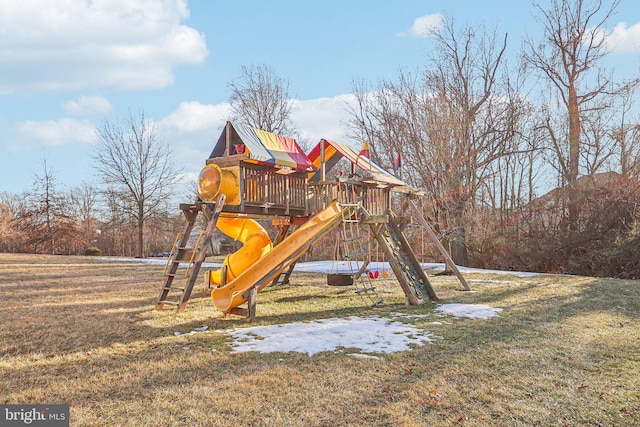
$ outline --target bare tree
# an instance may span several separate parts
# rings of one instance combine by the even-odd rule
[[[450,20],[434,38],[433,54],[418,77],[402,70],[396,82],[382,82],[376,90],[370,91],[363,84],[355,87],[356,104],[349,112],[351,116],[350,126],[355,135],[366,136],[382,164],[389,167],[399,152],[403,158],[403,179],[408,183],[426,190],[429,200],[429,217],[437,223],[436,227],[450,245],[453,259],[463,265],[468,263],[466,226],[469,210],[473,208],[480,188],[497,168],[496,162],[508,155],[529,150],[515,143],[516,129],[522,119],[524,100],[505,77],[503,58],[506,47],[506,37],[498,39],[495,32],[479,31],[469,25],[459,29]]]
[[[169,146],[160,140],[156,123],[145,117],[144,112],[137,115],[131,114],[120,123],[104,122],[97,131],[99,141],[92,155],[99,175],[107,186],[120,197],[114,199],[128,216],[136,222],[138,235],[137,244],[137,253],[140,258],[144,253],[144,231],[145,221],[165,205],[171,195],[177,172],[173,163]]]
[[[290,116],[293,102],[289,95],[289,85],[288,81],[278,77],[270,66],[262,64],[263,65],[242,66],[239,78],[227,84],[231,92],[230,99],[232,120],[260,129],[282,135],[293,136],[297,133],[291,122]]]
[[[28,238],[28,234],[17,226],[19,218],[24,216],[27,209],[27,196],[24,194],[14,194],[3,191],[0,195],[0,251],[5,252],[17,252],[24,251],[24,247],[23,243]]]
[[[77,244],[77,233],[72,215],[68,213],[67,195],[58,189],[57,180],[54,172],[48,164],[46,158],[42,160],[42,174],[34,174],[33,190],[26,195],[27,201],[26,207],[20,214],[16,221],[20,229],[28,236],[24,244],[36,253],[46,253],[51,254],[75,252]]]
[[[130,255],[126,247],[126,235],[136,228],[130,226],[131,220],[122,207],[126,205],[123,201],[124,195],[120,194],[116,189],[110,187],[100,192],[104,201],[101,207],[101,211],[100,215],[102,219],[101,227],[101,231],[97,237],[100,243],[99,247],[106,253],[114,255],[125,256]]]
[[[634,98],[639,82],[637,81],[633,83],[625,86],[623,90],[618,94],[615,110],[619,112],[617,116],[618,124],[612,127],[611,137],[615,142],[616,150],[620,165],[620,171],[623,176],[628,177],[636,177],[640,176],[640,116],[633,114],[634,107],[637,108],[637,104]]]
[[[580,155],[582,148],[582,132],[581,119],[592,101],[609,91],[611,83],[603,68],[599,66],[602,59],[608,54],[605,25],[619,4],[620,0],[552,0],[547,9],[534,0],[533,5],[538,10],[544,29],[544,40],[537,44],[530,38],[526,39],[524,45],[524,60],[547,80],[555,90],[566,112],[566,136],[551,132],[553,128],[548,127],[563,178],[571,187],[576,183],[580,169]],[[577,201],[571,196],[568,205],[570,227],[574,228],[577,217]],[[568,156],[558,149],[562,140],[568,141]],[[573,190],[570,194],[576,194]]]
[[[95,186],[91,183],[85,181],[69,191],[71,205],[75,215],[81,223],[83,236],[86,245],[91,246],[93,242],[97,213],[97,203],[99,194]]]

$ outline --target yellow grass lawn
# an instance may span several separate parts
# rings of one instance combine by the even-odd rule
[[[154,309],[164,267],[128,261],[78,257],[0,254],[0,403],[69,403],[72,426],[534,426],[640,426],[640,282],[551,275],[523,278],[502,275],[466,274],[474,292],[461,292],[456,277],[430,276],[441,301],[413,307],[406,306],[399,286],[388,285],[380,289],[386,304],[371,310],[361,298],[344,288],[327,287],[323,275],[294,273],[290,285],[266,288],[258,295],[258,319],[253,325],[240,318],[222,319],[199,284],[184,313]],[[439,337],[430,344],[372,358],[351,358],[352,348],[321,352],[310,357],[301,353],[234,353],[233,340],[224,331],[255,326],[370,315],[389,317],[394,313],[410,314],[401,321]],[[483,304],[503,310],[495,318],[475,319],[445,315],[433,309],[444,303]],[[209,330],[188,336],[175,336],[206,325]]]

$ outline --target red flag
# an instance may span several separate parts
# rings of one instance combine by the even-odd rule
[[[402,160],[401,155],[401,153],[398,153],[395,165],[396,170],[400,169],[401,167]]]
[[[360,152],[358,156],[360,156],[365,157],[369,159],[370,158],[369,141],[365,141]]]
[[[365,157],[370,160],[369,140],[365,141],[356,159],[356,162],[355,164],[357,167],[360,157]]]

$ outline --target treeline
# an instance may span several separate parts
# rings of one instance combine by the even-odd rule
[[[39,177],[34,184],[34,190],[18,194],[0,193],[0,252],[36,253],[47,254],[82,255],[86,253],[128,257],[147,256],[170,250],[176,235],[184,226],[183,220],[176,206],[166,206],[154,210],[145,223],[144,236],[144,248],[140,252],[138,245],[138,223],[122,209],[120,204],[113,201],[120,196],[114,193],[99,191],[96,185],[87,183],[65,190],[60,190],[56,184],[54,176],[48,171],[44,176]]]
[[[640,78],[613,80],[614,70],[604,67],[609,52],[606,25],[620,2],[551,0],[546,10],[534,1],[534,11],[543,29],[541,39],[522,39],[519,55],[508,55],[509,37],[474,24],[456,26],[452,19],[429,35],[429,54],[423,66],[414,71],[401,70],[396,79],[373,83],[354,81],[352,102],[347,105],[346,117],[352,141],[369,141],[373,159],[423,193],[419,201],[425,215],[457,264],[467,266],[636,278],[640,277],[639,254],[640,116],[637,103]],[[99,129],[100,143],[95,157],[100,186],[85,185],[64,193],[55,192],[55,182],[46,168],[30,194],[0,195],[0,251],[56,253],[79,253],[96,245],[106,254],[130,256],[168,250],[183,221],[167,203],[176,174],[171,165],[169,152],[159,144],[154,123],[132,115],[120,126],[106,123]],[[288,82],[274,75],[270,66],[242,67],[239,82],[231,82],[231,120],[289,136],[299,134],[290,121],[293,101],[288,94]],[[417,246],[421,233],[414,229],[412,237]]]
[[[636,177],[624,176],[611,172],[590,175],[579,178],[574,186],[559,188],[528,204],[517,208],[509,216],[488,218],[485,224],[477,228],[478,232],[473,244],[472,264],[476,266],[525,271],[549,272],[634,279],[640,278],[640,183]],[[577,218],[570,218],[567,207],[572,196],[578,203]],[[482,222],[481,214],[477,219]]]
[[[640,182],[634,178],[611,172],[581,177],[576,184],[580,209],[576,228],[569,225],[567,207],[569,187],[560,187],[528,203],[512,208],[494,208],[488,204],[476,205],[465,214],[462,222],[467,230],[465,244],[469,254],[466,266],[508,270],[564,273],[625,278],[640,278]],[[65,191],[58,190],[50,173],[38,180],[42,184],[35,191],[18,194],[0,193],[0,252],[81,255],[95,247],[105,256],[138,256],[137,224],[112,202],[116,195],[98,192],[96,187],[87,183]],[[170,250],[177,234],[183,230],[185,221],[176,206],[167,206],[154,212],[145,225],[145,257]],[[425,261],[443,261],[420,227],[410,226],[406,230],[416,252]],[[331,239],[321,241],[308,259],[331,257],[334,244]],[[451,249],[452,232],[428,217],[443,242]],[[426,196],[417,201],[427,216],[433,209]],[[397,213],[404,214],[400,201],[396,206]],[[232,245],[224,249],[230,251],[237,249]]]

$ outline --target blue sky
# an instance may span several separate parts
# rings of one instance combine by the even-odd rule
[[[512,56],[519,50],[523,35],[538,36],[542,29],[533,17],[533,8],[528,0],[509,1],[441,0],[262,1],[156,0],[0,0],[0,185],[0,192],[18,193],[30,189],[36,174],[41,175],[44,158],[62,190],[86,181],[95,181],[90,155],[97,138],[93,129],[105,120],[119,121],[131,111],[142,112],[158,122],[162,138],[174,148],[176,165],[185,171],[185,180],[196,178],[227,118],[228,83],[237,77],[242,65],[269,64],[279,76],[289,81],[290,94],[296,99],[292,119],[302,135],[313,146],[321,137],[360,146],[362,141],[348,141],[343,123],[348,118],[344,108],[355,78],[375,84],[382,79],[395,79],[400,68],[413,69],[426,61],[430,45],[420,29],[442,17],[454,19],[457,24],[472,23],[509,33],[509,49]],[[638,75],[640,67],[640,8],[635,0],[622,0],[609,28],[614,30],[613,53],[607,62],[620,75]]]

